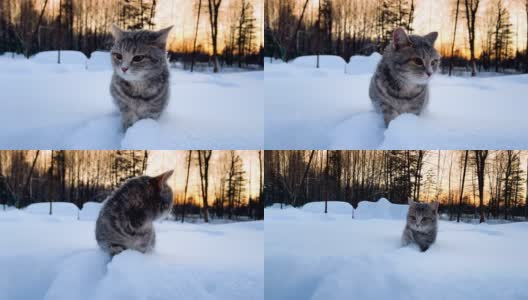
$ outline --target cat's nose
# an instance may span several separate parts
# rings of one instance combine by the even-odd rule
[[[432,73],[431,71],[426,71],[427,76],[430,77],[431,77]]]
[[[122,73],[126,73],[126,71],[130,68],[124,67],[123,67],[120,69],[124,72]]]

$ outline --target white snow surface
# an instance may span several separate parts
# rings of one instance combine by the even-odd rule
[[[148,119],[139,121],[125,132],[121,128],[119,113],[110,96],[109,88],[112,72],[107,52],[93,52],[88,60],[81,52],[63,51],[61,55],[64,63],[56,65],[56,52],[39,53],[28,60],[16,55],[14,59],[9,55],[0,56],[0,84],[2,108],[0,112],[0,149],[262,149],[264,140],[263,123],[263,71],[212,74],[204,73],[193,73],[171,69],[171,99],[165,112],[157,121]]]
[[[291,299],[334,300],[357,299],[367,300],[390,299],[398,300],[439,299],[501,299],[514,300],[527,299],[528,262],[525,258],[528,245],[528,222],[496,225],[477,225],[440,221],[437,242],[423,254],[417,247],[400,247],[400,239],[405,223],[404,217],[397,218],[385,201],[366,205],[362,201],[356,212],[380,210],[375,219],[368,217],[351,219],[350,215],[336,213],[314,213],[294,208],[280,209],[275,206],[265,210],[265,298],[274,300]],[[399,205],[394,211],[398,211],[407,205]]]
[[[341,201],[328,201],[327,205],[327,209],[328,213],[345,214],[352,215],[353,208],[351,204]],[[319,213],[324,212],[325,205],[325,201],[318,201],[316,202],[310,202],[303,205],[301,209],[306,212]]]
[[[81,221],[49,216],[30,214],[22,210],[11,210],[6,212],[0,211],[0,232],[2,239],[0,250],[0,300],[94,300],[129,299],[133,300],[210,299],[263,299],[263,222],[234,223],[226,225],[203,225],[184,224],[168,221],[155,224],[157,235],[157,244],[154,253],[146,254],[128,250],[111,259],[97,247],[94,236],[94,221]]]
[[[453,77],[436,74],[430,84],[430,104],[421,116],[406,114],[397,117],[386,130],[381,115],[374,112],[368,93],[370,79],[381,56],[373,53],[370,57],[352,57],[347,65],[341,57],[321,56],[321,68],[315,69],[315,56],[297,58],[291,63],[270,63],[265,59],[265,149],[469,149],[523,149],[528,147],[528,141],[525,137],[528,125],[525,112],[528,108],[528,75],[515,75],[471,78]]]

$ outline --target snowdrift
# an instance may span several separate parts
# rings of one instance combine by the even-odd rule
[[[143,254],[133,251],[126,251],[116,256],[112,260],[97,247],[94,236],[94,221],[82,221],[31,214],[24,211],[12,210],[7,212],[0,211],[0,233],[3,237],[0,253],[0,300],[84,300],[143,299],[165,300],[174,299],[263,299],[263,222],[251,222],[222,225],[199,225],[170,222],[156,223],[157,243],[155,251],[149,254]],[[95,206],[91,204],[84,208],[92,207],[95,212]]]
[[[328,201],[327,208],[328,213],[339,214],[345,214],[352,215],[353,207],[349,203],[341,201]],[[306,212],[319,213],[324,212],[325,205],[325,201],[319,201],[317,202],[311,202],[304,205],[301,209]]]
[[[437,242],[424,254],[414,247],[400,247],[400,238],[405,222],[403,214],[407,205],[390,204],[385,198],[376,202],[360,202],[355,218],[337,213],[331,213],[323,219],[324,213],[307,212],[302,209],[266,209],[265,246],[265,294],[267,299],[309,299],[316,300],[331,299],[342,300],[354,298],[368,300],[386,299],[417,300],[426,298],[434,300],[449,299],[523,299],[528,297],[526,286],[528,262],[524,259],[528,243],[527,237],[528,223],[520,223],[496,225],[477,225],[440,221]]]
[[[124,132],[121,126],[120,115],[109,93],[109,86],[112,74],[108,52],[93,52],[88,60],[81,52],[61,51],[62,63],[56,64],[56,51],[39,53],[30,59],[12,58],[6,55],[0,56],[0,89],[3,93],[0,114],[0,149],[196,149],[262,149],[264,141],[263,86],[263,72],[244,72],[213,74],[188,72],[171,69],[171,98],[166,110],[159,120],[142,120]],[[32,88],[20,88],[22,83]]]
[[[279,64],[265,62],[265,80],[266,106],[265,133],[266,149],[413,149],[433,150],[438,149],[522,149],[528,147],[528,140],[524,137],[528,127],[528,120],[523,113],[528,109],[528,105],[523,96],[528,94],[528,75],[516,75],[472,78],[452,77],[436,74],[430,84],[430,102],[425,112],[419,117],[407,114],[399,116],[386,129],[381,115],[374,112],[368,93],[370,79],[380,58],[379,54],[375,53],[368,57],[352,56],[343,73],[345,63],[337,57],[323,58],[323,64],[328,58],[331,62],[329,67],[315,68],[315,60],[311,57],[300,57],[296,59],[299,63]]]
[[[343,58],[339,56],[329,55],[319,55],[319,64],[320,68],[327,69],[337,69],[341,71],[345,70],[346,63]],[[298,57],[291,61],[291,65],[302,67],[306,67],[315,68],[317,65],[317,56],[313,55],[309,56],[304,56]]]

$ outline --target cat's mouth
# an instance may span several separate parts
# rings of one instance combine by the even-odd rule
[[[121,70],[117,70],[117,74],[123,79],[127,81],[135,81],[142,80],[142,77],[139,75],[141,74],[134,73],[129,70],[125,72],[124,72]]]

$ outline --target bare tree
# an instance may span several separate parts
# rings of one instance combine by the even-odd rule
[[[193,72],[195,62],[196,52],[196,48],[198,33],[200,16],[201,14],[202,0],[199,0],[198,3],[198,8],[196,20],[195,35],[194,34],[193,49],[192,58],[190,71]]]
[[[218,52],[218,22],[219,12],[222,0],[208,0],[208,4],[209,20],[211,31],[211,38],[213,50],[213,55],[214,73],[217,73],[219,71]]]
[[[486,159],[488,155],[488,150],[474,150],[474,155],[477,172],[477,176],[479,195],[479,212],[480,218],[479,222],[481,223],[485,222],[484,213],[484,187],[485,173]]]
[[[469,150],[466,150],[465,153],[464,163],[462,175],[462,179],[461,183],[459,201],[457,215],[457,222],[460,222],[461,213],[463,196],[465,179],[467,166]]]
[[[199,169],[201,186],[203,203],[203,212],[204,222],[209,222],[209,213],[208,196],[209,174],[209,165],[210,159],[212,155],[212,150],[198,150],[198,155]]]
[[[472,70],[471,72],[471,76],[476,76],[476,70],[475,47],[475,29],[476,17],[480,2],[480,0],[464,0],[466,19],[468,33],[468,37],[470,50],[470,54],[471,66]]]
[[[451,47],[451,55],[449,65],[449,76],[453,75],[452,74],[453,65],[454,53],[455,43],[456,39],[456,35],[458,23],[459,8],[460,4],[460,0],[457,0],[456,4],[455,13],[455,18],[454,25],[452,42]]]
[[[186,206],[187,202],[187,195],[189,178],[191,162],[192,158],[192,150],[189,150],[188,152],[187,163],[187,168],[186,179],[185,184],[183,201],[182,210],[182,223],[184,222]]]

